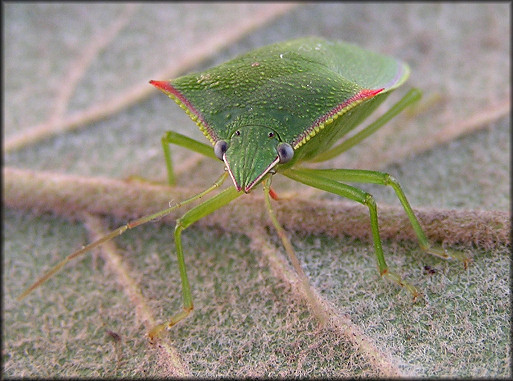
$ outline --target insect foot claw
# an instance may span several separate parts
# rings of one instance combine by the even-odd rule
[[[413,295],[413,301],[414,303],[419,302],[424,300],[423,295],[423,293],[419,291],[415,290],[416,291]]]
[[[427,253],[446,259],[454,259],[462,262],[466,270],[470,264],[473,260],[463,253],[463,252],[455,250],[447,250],[443,248],[430,247],[426,249]]]
[[[469,257],[462,252],[449,250],[448,253],[451,258],[458,260],[462,262],[465,270],[468,269],[469,264],[472,262],[472,258]]]
[[[184,307],[183,311],[180,312],[173,316],[168,322],[160,324],[153,328],[148,332],[148,336],[151,343],[153,344],[157,338],[161,335],[163,330],[169,329],[175,325],[189,315],[193,308],[192,306],[188,308]]]
[[[162,333],[162,332],[168,325],[167,323],[163,323],[163,324],[158,325],[151,329],[148,333],[148,337],[151,344],[154,344],[160,336]]]
[[[421,295],[422,297],[422,293],[418,291],[415,287],[408,282],[404,280],[398,275],[389,271],[388,272],[388,269],[381,274],[381,275],[385,277],[389,280],[406,289],[412,295],[414,303],[415,302],[416,302]]]

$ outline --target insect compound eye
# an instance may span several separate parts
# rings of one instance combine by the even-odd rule
[[[277,148],[278,158],[279,156],[279,162],[283,164],[288,162],[292,159],[294,155],[294,151],[291,145],[287,143],[280,143]]]
[[[217,158],[222,161],[224,153],[227,151],[228,146],[227,142],[223,140],[220,140],[216,142],[214,146],[214,152]]]

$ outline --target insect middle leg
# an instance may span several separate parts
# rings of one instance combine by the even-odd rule
[[[161,140],[165,158],[168,176],[168,181],[169,185],[175,185],[176,183],[171,155],[171,151],[169,145],[172,144],[180,146],[201,154],[212,159],[218,160],[215,155],[212,146],[195,140],[184,135],[172,131],[168,131],[163,136]]]

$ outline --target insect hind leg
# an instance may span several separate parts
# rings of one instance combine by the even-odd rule
[[[418,101],[419,101],[422,95],[419,89],[414,88],[409,91],[395,104],[386,112],[375,121],[356,134],[345,140],[341,143],[324,152],[312,159],[312,162],[320,162],[328,160],[337,156],[353,147],[377,131],[406,108]]]

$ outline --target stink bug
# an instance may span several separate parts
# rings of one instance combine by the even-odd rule
[[[19,300],[47,280],[69,260],[111,239],[129,229],[167,214],[172,210],[212,192],[230,177],[234,185],[194,207],[176,221],[175,240],[183,294],[183,308],[168,321],[152,329],[149,334],[151,338],[157,337],[161,331],[174,325],[186,317],[194,308],[186,270],[181,240],[182,232],[195,222],[262,184],[268,211],[293,263],[297,261],[290,244],[271,207],[270,199],[274,194],[270,187],[272,176],[279,173],[293,180],[358,202],[368,207],[379,274],[405,288],[416,298],[420,294],[415,287],[390,270],[385,261],[379,233],[377,207],[372,195],[358,188],[344,183],[370,183],[391,186],[399,199],[417,236],[421,248],[428,253],[444,258],[456,258],[466,265],[469,260],[462,252],[450,252],[430,245],[399,183],[389,174],[375,171],[347,169],[311,169],[303,167],[305,163],[326,161],[349,149],[370,135],[420,97],[420,91],[413,89],[374,122],[348,138],[342,139],[351,132],[387,98],[389,94],[404,83],[409,75],[409,69],[406,64],[390,57],[368,51],[344,42],[332,42],[317,38],[303,38],[274,44],[249,52],[223,64],[200,73],[189,74],[170,81],[149,81],[176,102],[198,126],[211,144],[202,143],[175,132],[167,132],[162,138],[169,183],[175,184],[170,144],[181,146],[222,162],[226,170],[213,185],[204,191],[172,207],[129,223],[67,257],[22,294]]]

